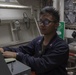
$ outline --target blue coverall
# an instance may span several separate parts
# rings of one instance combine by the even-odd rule
[[[18,60],[22,62],[27,64],[27,65],[31,67],[31,69],[35,71],[37,75],[67,75],[67,73],[66,68],[69,55],[69,48],[67,43],[63,40],[56,34],[50,41],[48,45],[46,46],[45,50],[42,51],[42,43],[44,38],[42,37],[44,36],[40,36],[31,41],[30,43],[25,46],[20,46],[17,48],[13,48],[3,47],[4,51],[14,51],[18,53],[17,57],[15,58]]]

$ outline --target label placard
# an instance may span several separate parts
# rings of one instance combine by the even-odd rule
[[[65,24],[64,22],[59,22],[59,25],[57,30],[57,34],[58,34],[60,38],[64,39],[64,36]]]

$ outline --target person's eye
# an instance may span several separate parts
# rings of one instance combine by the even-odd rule
[[[49,22],[50,21],[45,21],[45,24],[48,24]]]

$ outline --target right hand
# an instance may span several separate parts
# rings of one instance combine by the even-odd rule
[[[3,53],[4,51],[4,49],[2,48],[0,48],[0,52]]]
[[[4,58],[5,57],[12,58],[16,58],[17,53],[16,52],[6,51],[4,52],[3,53]]]

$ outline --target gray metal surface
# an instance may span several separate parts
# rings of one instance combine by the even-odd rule
[[[31,71],[31,68],[24,64],[18,61],[14,61],[16,62],[12,62],[7,64],[12,74],[13,75],[30,75]]]

